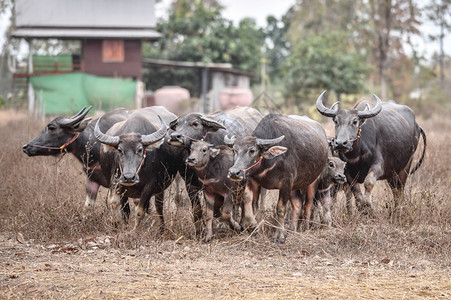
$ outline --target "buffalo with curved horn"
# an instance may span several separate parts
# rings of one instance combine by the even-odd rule
[[[189,150],[192,142],[204,140],[216,146],[224,144],[224,136],[229,135],[241,136],[251,134],[252,132],[263,117],[260,112],[253,108],[249,107],[238,107],[224,111],[217,111],[207,115],[196,113],[190,113],[181,116],[169,124],[171,131],[168,140],[170,145],[180,148],[185,149],[185,160],[189,155]],[[257,225],[254,214],[259,208],[258,201],[259,193],[261,199],[260,203],[264,204],[264,196],[267,190],[261,190],[259,186],[255,186],[251,189],[255,194],[250,201],[242,202],[242,211],[241,226],[245,227]],[[191,185],[193,191],[202,189],[202,183],[199,186]],[[264,211],[264,205],[259,206]],[[193,168],[187,168],[188,170]]]
[[[426,136],[424,131],[417,123],[413,112],[408,106],[396,104],[392,101],[384,103],[375,95],[376,103],[371,109],[369,101],[361,101],[352,109],[343,109],[338,106],[334,108],[326,108],[323,103],[324,91],[318,98],[316,102],[317,110],[322,114],[333,119],[335,126],[335,137],[331,145],[334,151],[338,151],[341,159],[347,162],[345,173],[348,183],[356,183],[350,186],[355,198],[357,206],[365,212],[372,212],[371,192],[377,180],[387,180],[392,190],[395,202],[392,213],[398,206],[408,175],[413,174],[420,166],[424,158],[426,147]],[[423,138],[424,145],[421,157],[415,166],[411,169],[412,160],[418,145],[420,134]],[[359,183],[364,183],[365,195],[361,192]],[[350,210],[350,195],[348,195],[348,210]]]
[[[275,241],[281,243],[285,241],[286,233],[284,227],[287,202],[291,202],[293,212],[291,221],[292,229],[296,231],[301,209],[301,200],[295,190],[306,189],[309,203],[313,203],[314,191],[313,183],[322,171],[327,160],[328,154],[328,144],[326,135],[321,125],[307,117],[297,117],[275,114],[269,114],[261,120],[251,135],[233,138],[225,137],[225,143],[233,148],[235,154],[233,166],[229,169],[228,176],[233,181],[243,181],[247,179],[248,185],[256,184],[267,189],[279,189],[279,197],[276,209],[276,218],[278,227],[274,236]],[[310,218],[311,206],[306,205],[303,212],[307,223]]]
[[[168,127],[166,124],[174,120],[176,116],[163,107],[156,106],[134,110],[127,119],[114,125],[104,134],[100,129],[103,119],[99,119],[94,130],[95,136],[103,145],[100,152],[100,162],[105,178],[110,178],[110,188],[108,201],[113,212],[116,222],[128,218],[128,211],[123,209],[127,206],[128,198],[140,198],[139,203],[136,209],[136,219],[135,228],[138,227],[149,205],[150,198],[154,195],[156,196],[155,202],[157,211],[160,217],[161,223],[160,229],[164,231],[163,203],[164,190],[170,185],[180,167],[176,162],[177,153],[164,141]]]
[[[84,207],[84,216],[87,216],[91,211],[96,199],[98,191],[100,186],[109,187],[109,180],[105,179],[99,164],[100,144],[96,139],[93,134],[95,122],[91,122],[91,118],[85,118],[92,107],[85,107],[76,114],[69,118],[60,116],[50,121],[40,133],[28,143],[22,147],[24,153],[30,156],[56,156],[67,152],[71,153],[80,161],[87,176],[86,185],[86,199]],[[106,131],[116,123],[126,119],[129,111],[125,109],[116,109],[104,115],[100,129]]]

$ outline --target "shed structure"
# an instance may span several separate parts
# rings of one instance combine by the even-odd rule
[[[23,38],[31,45],[35,39],[47,39],[76,40],[81,42],[81,55],[73,55],[67,64],[63,66],[57,62],[52,62],[50,66],[33,66],[33,53],[29,52],[29,56],[27,70],[17,70],[13,77],[25,77],[51,75],[75,72],[80,72],[92,75],[117,78],[124,78],[138,82],[142,75],[142,40],[152,41],[160,37],[159,33],[155,31],[156,24],[155,9],[155,0],[76,0],[15,0],[15,24],[11,36],[15,38]],[[29,82],[29,110],[34,110],[35,106],[32,93],[32,87]]]

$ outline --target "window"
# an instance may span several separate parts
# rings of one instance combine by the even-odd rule
[[[112,40],[108,39],[110,40],[103,40],[102,47],[102,61],[105,62],[123,62],[124,60],[124,40]]]

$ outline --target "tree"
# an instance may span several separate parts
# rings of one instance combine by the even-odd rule
[[[302,0],[292,9],[287,37],[291,45],[291,53],[284,66],[284,80],[286,84],[286,96],[295,99],[298,103],[302,97],[307,97],[311,91],[318,92],[318,89],[326,89],[335,91],[339,99],[342,94],[357,93],[363,89],[368,70],[365,64],[366,54],[361,48],[357,47],[356,39],[358,26],[355,16],[358,9],[354,1],[346,0],[342,1],[336,0]]]
[[[236,28],[230,20],[224,19],[221,15],[223,8],[217,1],[198,0],[194,1],[182,0],[175,0],[171,6],[167,20],[158,20],[157,30],[162,33],[162,38],[144,51],[145,56],[154,58],[183,61],[214,63],[231,63],[234,68],[257,74],[264,41],[264,33],[256,24],[253,19],[243,19]],[[198,71],[190,69],[149,69],[143,77],[149,87],[155,89],[168,84],[174,84],[181,85],[190,90],[191,94],[195,94],[199,89]],[[254,79],[258,81],[258,76]]]
[[[312,35],[300,42],[294,45],[292,54],[285,65],[285,80],[287,84],[287,97],[300,99],[298,98],[308,95],[311,90],[325,89],[335,91],[339,101],[341,94],[345,94],[358,93],[363,89],[368,69],[365,64],[365,57],[358,52],[346,39],[346,33],[339,31],[334,31],[327,34],[317,35]]]
[[[280,20],[271,15],[267,19],[267,25],[264,31],[266,37],[265,50],[265,56],[268,62],[268,73],[272,81],[273,81],[282,75],[282,63],[289,57],[291,50],[291,45],[287,37],[288,30],[290,26],[292,10],[291,8]]]
[[[451,30],[451,21],[450,17],[451,13],[451,0],[432,0],[430,4],[426,6],[426,14],[427,18],[440,28],[440,33],[435,35],[430,35],[429,37],[432,41],[439,40],[440,46],[440,52],[438,58],[439,62],[440,74],[440,86],[443,90],[445,88],[444,79],[444,61],[445,57],[444,48],[443,42],[445,37],[445,34]]]
[[[412,0],[368,0],[368,6],[370,25],[368,32],[368,40],[372,45],[372,54],[377,66],[380,83],[381,96],[385,101],[388,95],[387,90],[387,70],[390,66],[389,63],[391,58],[395,57],[396,53],[403,54],[403,38],[407,37],[411,34],[419,34],[417,27],[420,23],[417,19],[418,14],[418,10],[415,4]]]

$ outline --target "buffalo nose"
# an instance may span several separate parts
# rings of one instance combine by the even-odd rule
[[[172,140],[176,140],[181,139],[182,135],[181,134],[177,132],[173,132],[172,134],[171,132],[171,138]]]
[[[188,157],[186,160],[187,163],[194,163],[195,162],[195,158],[193,157]]]
[[[348,147],[349,143],[348,140],[336,140],[334,144],[336,148],[347,147]]]
[[[233,179],[240,179],[242,177],[241,174],[241,170],[229,170],[228,173],[228,178]]]
[[[128,183],[135,182],[136,180],[136,175],[133,173],[124,173],[123,175],[124,181]]]
[[[343,174],[338,174],[335,176],[336,180],[346,182],[346,176]]]
[[[26,144],[22,146],[22,150],[25,154],[29,155],[29,151],[28,147],[29,149],[29,144]]]

